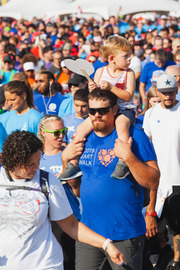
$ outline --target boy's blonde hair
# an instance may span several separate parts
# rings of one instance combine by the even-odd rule
[[[108,59],[109,56],[112,55],[116,55],[119,51],[130,52],[132,51],[132,46],[128,40],[121,36],[109,36],[107,40],[104,43],[103,48],[103,52],[104,56]]]

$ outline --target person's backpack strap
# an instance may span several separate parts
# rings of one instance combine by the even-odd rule
[[[41,170],[40,171],[40,184],[42,191],[46,197],[47,199],[48,201],[49,199],[49,194],[48,190],[49,182],[49,173],[47,171]]]

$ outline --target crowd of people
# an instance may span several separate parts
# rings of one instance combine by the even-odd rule
[[[86,19],[74,17],[65,20],[47,21],[34,17],[32,21],[3,18],[0,22],[0,162],[0,235],[1,239],[0,250],[0,268],[7,269],[108,270],[180,270],[180,128],[179,124],[180,102],[180,19],[162,14],[154,22],[149,18],[134,18],[128,15],[122,18],[118,9],[117,16],[112,16],[107,20]],[[72,72],[70,66],[66,67],[66,59],[76,60],[83,59],[92,64],[94,71],[89,82],[85,76]],[[151,254],[158,254],[158,260],[152,265]],[[173,234],[173,246],[168,243],[168,233]]]

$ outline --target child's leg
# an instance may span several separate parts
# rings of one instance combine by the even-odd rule
[[[79,159],[80,158],[79,156],[75,158],[68,163],[66,168],[64,172],[61,174],[60,179],[63,181],[67,181],[73,179],[77,177],[80,177],[82,174],[78,165]],[[77,139],[83,139],[89,135],[93,129],[91,122],[89,118],[89,117],[77,127],[75,137]]]
[[[115,124],[116,125],[116,129],[118,136],[118,138],[124,142],[127,142],[129,138],[129,131],[131,124],[131,120],[127,117],[124,115],[122,114],[117,116]],[[116,166],[115,171],[112,173],[111,177],[117,179],[122,179],[126,177],[130,172],[129,173],[129,169],[125,162],[123,162],[120,158]]]
[[[92,124],[89,117],[79,125],[76,130],[75,134],[75,138],[78,139],[83,139],[85,138],[92,132],[93,128]],[[78,162],[80,157],[76,157],[78,158],[71,160],[71,162],[74,166],[78,166]]]

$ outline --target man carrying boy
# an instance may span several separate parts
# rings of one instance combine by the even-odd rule
[[[142,185],[151,189],[156,189],[158,185],[159,173],[156,163],[156,157],[151,144],[147,137],[141,129],[131,129],[131,137],[127,143],[117,138],[117,134],[114,123],[115,116],[118,108],[116,104],[117,100],[113,92],[96,89],[89,94],[89,113],[91,122],[94,130],[87,138],[84,151],[80,159],[79,165],[83,173],[81,187],[81,196],[83,212],[82,213],[82,222],[103,235],[107,238],[107,243],[113,241],[124,254],[124,266],[116,266],[110,262],[106,252],[106,245],[104,249],[94,248],[77,242],[76,251],[76,270],[94,270],[99,268],[107,257],[112,269],[117,270],[127,269],[140,270],[142,267],[142,261],[144,241],[144,235],[146,231],[144,219],[142,215],[143,196]],[[120,158],[127,163],[131,173],[123,181],[111,178],[111,173],[115,168],[118,158]],[[65,149],[63,152],[62,158],[65,167],[69,159],[68,154]]]

